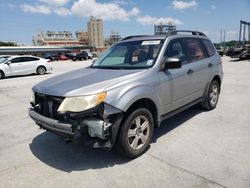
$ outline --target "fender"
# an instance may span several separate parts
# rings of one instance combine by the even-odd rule
[[[217,76],[220,78],[221,83],[222,83],[222,79],[219,72],[218,71],[214,73],[213,73],[208,82],[206,85],[203,95],[203,97],[206,97],[207,93],[209,89],[209,87],[213,79]],[[220,86],[221,88],[221,85]]]
[[[133,85],[135,86],[126,87],[126,86],[123,88],[119,87],[118,89],[110,90],[108,91],[108,95],[106,100],[104,101],[111,105],[125,112],[127,111],[132,104],[141,99],[149,99],[153,101],[154,102],[158,112],[158,119],[160,118],[161,110],[160,99],[154,87],[150,87],[149,85]]]

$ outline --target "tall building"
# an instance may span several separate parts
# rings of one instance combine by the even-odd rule
[[[103,29],[103,21],[102,19],[98,19],[92,16],[91,16],[89,21],[88,24],[88,30],[89,40],[89,44],[97,49],[101,49],[104,48],[104,44]]]

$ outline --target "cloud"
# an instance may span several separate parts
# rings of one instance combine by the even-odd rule
[[[67,4],[70,0],[39,0],[39,2],[44,3],[51,6],[63,6]]]
[[[71,15],[70,9],[69,11],[67,8],[61,7],[51,7],[43,5],[33,5],[35,6],[26,4],[24,5],[22,5],[21,8],[24,12],[31,13],[37,13],[47,15],[54,13],[60,16],[67,16]]]
[[[215,10],[217,7],[214,5],[210,5],[211,10]]]
[[[147,16],[142,16],[137,18],[137,22],[140,23],[140,24],[145,26],[150,25],[164,24],[168,24],[170,23],[175,25],[179,25],[183,24],[180,20],[169,17],[161,18],[163,17],[159,18],[153,17],[146,15]]]
[[[7,4],[9,8],[15,8],[17,6],[15,4],[9,3]]]
[[[34,13],[38,13],[47,15],[51,14],[51,8],[47,6],[41,5],[34,5],[34,6],[27,4],[23,4],[25,5],[21,5],[21,9],[25,12]]]
[[[135,16],[135,15],[139,14],[140,10],[138,8],[134,7],[132,10],[128,11],[122,8],[116,3],[111,2],[109,3],[99,3],[95,1],[97,0],[79,0],[75,2],[74,3],[71,9],[72,14],[73,14],[80,17],[88,17],[93,16],[106,20],[112,20],[129,21],[131,16]]]
[[[123,0],[113,0],[112,3],[124,5],[127,5],[129,3],[127,1]]]
[[[174,9],[181,10],[191,8],[193,8],[199,5],[198,4],[195,0],[193,0],[189,2],[182,1],[176,0],[174,0],[172,3]]]
[[[237,35],[238,33],[238,31],[227,31],[226,33],[230,35]]]
[[[60,8],[54,8],[53,11],[54,13],[60,16],[67,16],[71,15],[71,13],[69,9],[62,7],[58,7]]]

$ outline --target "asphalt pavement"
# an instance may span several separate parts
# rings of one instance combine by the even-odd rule
[[[149,150],[142,156],[133,160],[124,159],[115,152],[97,149],[85,148],[81,142],[74,143],[68,142],[61,138],[38,128],[28,115],[27,110],[29,106],[29,96],[31,92],[31,87],[37,83],[53,76],[89,65],[90,61],[80,62],[53,62],[54,69],[53,73],[40,76],[34,75],[8,78],[0,80],[0,187],[47,187],[96,187],[165,187],[169,188],[198,187],[204,188],[209,187],[221,187],[250,188],[250,61],[235,61],[223,56],[224,77],[221,94],[217,108],[211,112],[204,111],[197,107],[193,107],[163,122],[161,127],[155,130],[153,141]]]

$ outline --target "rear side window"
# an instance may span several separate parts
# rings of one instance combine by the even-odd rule
[[[216,51],[212,43],[211,42],[211,41],[203,39],[202,41],[207,51],[209,57],[214,55],[216,52]]]
[[[187,52],[189,59],[190,62],[198,61],[203,59],[207,57],[206,56],[202,45],[198,39],[192,38],[187,38],[186,41],[187,48]]]
[[[38,58],[30,57],[23,57],[23,61],[26,62],[31,61],[35,61],[40,60]]]

